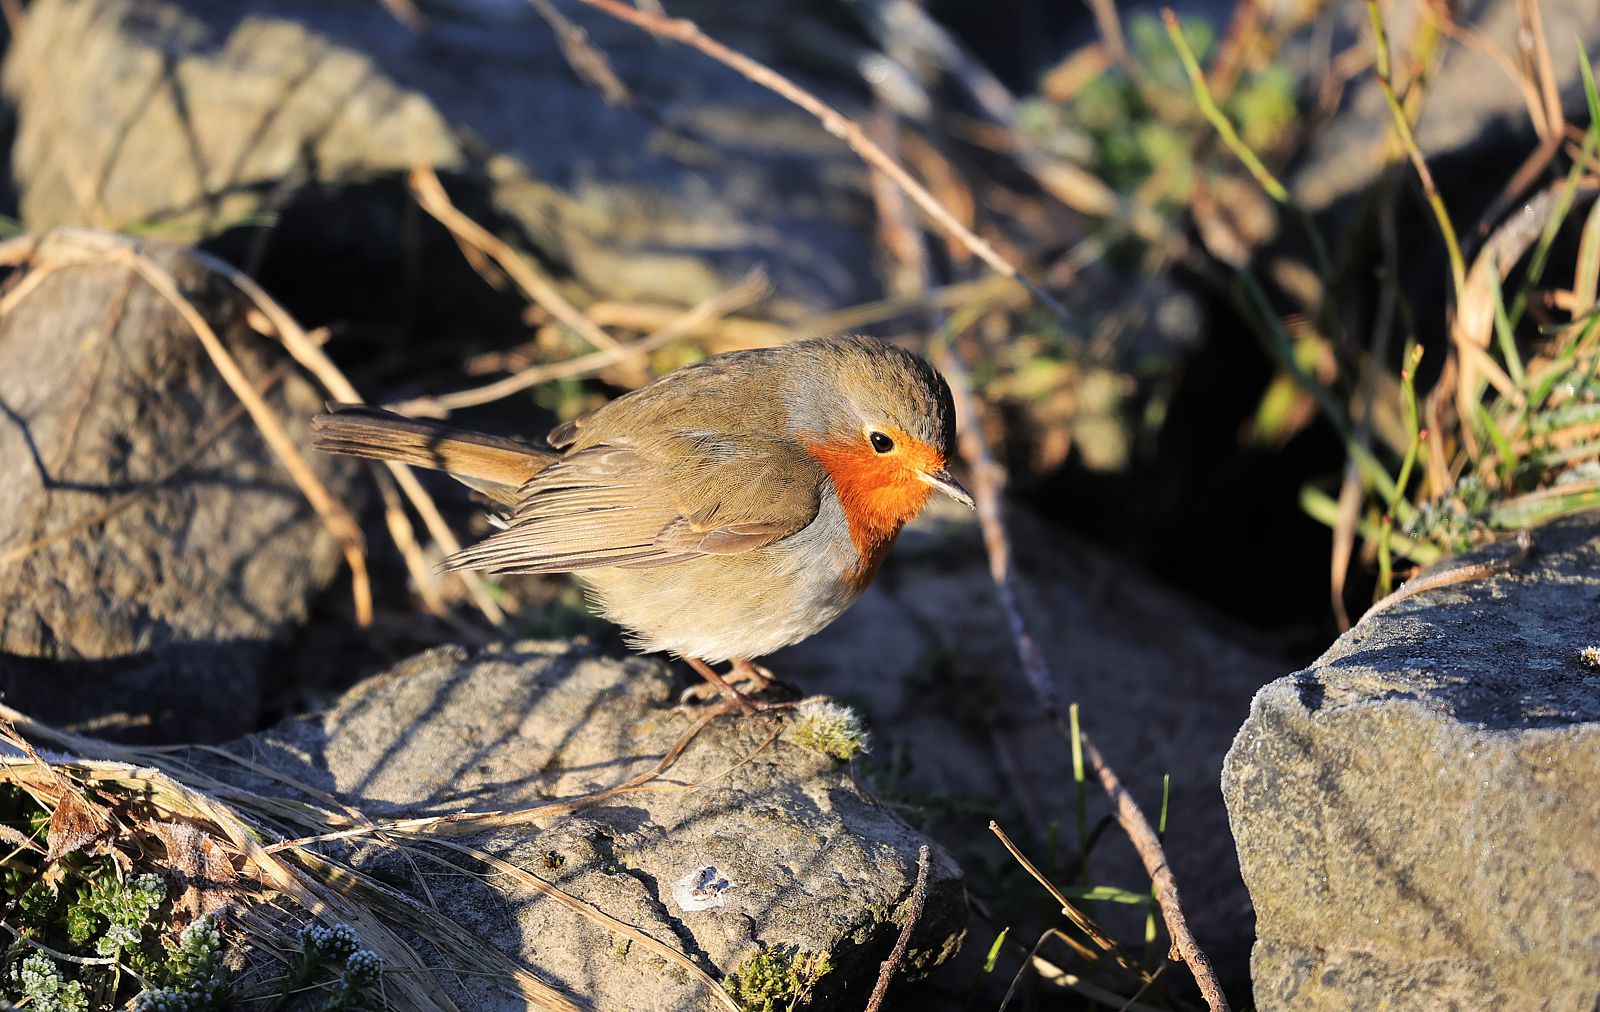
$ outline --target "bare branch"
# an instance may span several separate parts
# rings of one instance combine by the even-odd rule
[[[926,897],[930,852],[929,847],[925,844],[920,846],[918,856],[918,873],[912,890],[909,912],[890,956],[881,964],[879,976],[866,1007],[866,1012],[879,1012],[893,976],[905,959],[913,930],[922,913]]]

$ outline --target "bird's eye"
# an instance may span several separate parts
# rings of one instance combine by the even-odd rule
[[[873,447],[878,454],[884,454],[890,452],[894,447],[894,443],[892,439],[883,433],[874,431],[870,433],[870,440]]]

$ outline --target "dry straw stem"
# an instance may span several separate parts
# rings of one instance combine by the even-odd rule
[[[1139,975],[1142,981],[1148,983],[1151,975],[1139,967],[1138,963],[1107,935],[1085,914],[1069,901],[1067,897],[1028,859],[996,822],[991,820],[988,828],[1001,842],[1016,861],[1043,887],[1049,892],[1059,905],[1063,914],[1101,949],[1108,954],[1124,969]]]
[[[1424,575],[1411,580],[1375,603],[1362,617],[1362,621],[1387,610],[1406,599],[1434,590],[1480,580],[1511,571],[1527,559],[1533,548],[1533,538],[1530,530],[1524,529],[1517,532],[1511,552],[1500,558],[1451,567]]]
[[[687,973],[704,987],[717,1004],[733,1012],[745,1012],[742,1006],[703,969],[688,956],[639,929],[580,899],[524,869],[488,852],[450,840],[435,840],[436,844],[463,854],[492,868],[509,879],[565,906],[598,925],[620,936],[631,940]],[[465,869],[411,847],[418,856],[424,856],[466,874]]]
[[[1052,675],[1022,615],[1012,571],[1010,541],[1000,510],[1005,474],[982,440],[979,408],[965,367],[955,353],[943,348],[935,361],[948,380],[958,415],[968,421],[959,435],[960,450],[969,467],[991,574],[1024,674],[1048,717],[1067,742],[1072,740]],[[1224,1012],[1230,1008],[1209,960],[1196,941],[1183,914],[1176,880],[1155,830],[1087,734],[1080,734],[1082,750],[1113,804],[1116,819],[1133,844],[1151,878],[1163,918],[1173,943],[1173,955],[1187,964],[1212,1012]]]
[[[145,281],[168,301],[188,323],[224,379],[251,416],[261,434],[318,515],[339,542],[352,575],[352,588],[358,625],[369,625],[372,618],[371,590],[361,529],[347,508],[331,492],[311,468],[270,407],[263,400],[208,323],[188,299],[183,296],[171,274],[136,249],[118,248],[117,258],[126,259]]]
[[[930,848],[924,843],[918,851],[918,871],[911,895],[910,908],[891,954],[882,962],[877,980],[864,1012],[879,1012],[891,981],[907,954],[910,938],[924,908],[930,859]]]
[[[441,395],[419,398],[388,406],[399,413],[422,417],[446,417],[454,410],[489,403],[551,380],[591,375],[617,363],[643,356],[680,338],[697,327],[759,301],[769,292],[771,286],[763,272],[755,270],[733,287],[696,305],[661,330],[628,344],[600,350],[565,361],[533,366],[489,384]]]
[[[529,300],[543,307],[558,320],[576,332],[596,349],[618,349],[619,342],[597,326],[568,300],[517,251],[454,206],[433,169],[419,164],[408,175],[408,186],[420,206],[449,230],[457,241],[490,257],[518,286]]]
[[[64,778],[74,790],[91,785],[98,797],[136,797],[141,807],[153,810],[159,819],[181,821],[200,828],[228,854],[239,873],[256,884],[258,899],[272,893],[281,894],[327,924],[346,922],[356,929],[364,946],[379,953],[387,969],[383,983],[397,1007],[409,1009],[456,1009],[413,950],[365,909],[335,889],[265,851],[259,846],[256,828],[246,824],[231,808],[141,761],[155,756],[52,730],[1,704],[0,717],[33,737],[57,742],[76,751],[123,755],[132,761],[78,758],[47,762],[28,747],[21,756],[0,755],[0,781],[22,784],[38,797],[59,789]],[[545,985],[551,1007],[572,1008],[559,993]],[[287,937],[266,939],[272,948],[281,951],[294,947]]]
[[[692,21],[661,16],[636,9],[616,0],[582,0],[585,4],[657,36],[686,44],[795,104],[818,119],[827,131],[841,139],[873,168],[887,175],[944,233],[953,236],[994,271],[1023,285],[1039,302],[1065,321],[1068,315],[1063,305],[1012,265],[987,242],[960,223],[936,198],[867,136],[860,126],[781,74],[705,35]]]
[[[247,298],[266,319],[290,355],[317,379],[332,398],[345,403],[363,403],[364,399],[343,373],[291,315],[249,276],[232,265],[202,250],[192,249],[187,252],[192,259],[226,279]],[[429,534],[446,554],[454,554],[462,547],[445,521],[436,504],[408,466],[386,461],[385,466],[424,522]],[[500,625],[505,621],[505,615],[490,595],[481,576],[470,571],[454,574],[461,579],[475,605],[490,623]],[[440,577],[418,557],[413,558],[403,552],[411,575],[425,599],[438,591],[422,591],[424,587],[436,587]],[[410,525],[403,513],[397,517],[389,510],[388,519],[392,529],[399,524],[409,531]]]

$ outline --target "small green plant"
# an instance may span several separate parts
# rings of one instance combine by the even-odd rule
[[[377,984],[382,972],[382,958],[372,951],[361,948],[359,936],[348,924],[338,924],[331,927],[313,924],[300,931],[301,953],[287,975],[282,994],[286,997],[310,984],[319,971],[325,968],[339,971],[340,975],[321,1004],[317,1006],[320,1012],[353,1012],[371,1007],[368,991]]]
[[[202,917],[188,926],[169,949],[162,976],[165,986],[144,991],[135,998],[132,1007],[136,1012],[217,1012],[230,1007],[231,990],[228,976],[222,962],[222,935],[210,917]]]
[[[0,785],[0,822],[10,840],[22,842],[0,865],[0,908],[15,906],[9,922],[20,938],[0,961],[0,1003],[11,1001],[23,1008],[85,1012],[127,1007],[154,1012],[211,1012],[230,1007],[231,985],[222,962],[223,937],[210,917],[201,917],[172,938],[172,910],[163,876],[153,872],[125,873],[127,857],[70,852],[47,868],[43,858],[52,815],[33,796],[13,785]],[[66,965],[40,949],[88,960]]]
[[[723,988],[749,1012],[790,1012],[807,1004],[814,986],[833,969],[826,953],[801,953],[796,947],[768,947],[764,946],[724,979]]]
[[[827,699],[813,698],[804,701],[796,708],[792,732],[795,743],[842,761],[847,761],[867,750],[867,733],[858,714],[848,706]]]
[[[159,877],[152,873],[145,873],[124,881],[113,874],[102,874],[87,880],[79,886],[78,898],[68,909],[66,917],[68,936],[74,946],[86,946],[93,940],[93,950],[101,957],[120,959],[125,949],[136,949],[141,945],[144,926],[166,897],[166,890]]]
[[[65,981],[54,960],[42,953],[37,952],[24,958],[11,969],[10,979],[21,1007],[40,1012],[87,1012],[88,1000],[80,981]]]

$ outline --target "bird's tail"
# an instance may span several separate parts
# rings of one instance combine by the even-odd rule
[[[328,404],[328,411],[311,419],[316,450],[376,460],[389,460],[443,471],[503,504],[516,505],[519,489],[536,474],[559,459],[555,452],[514,439],[455,429],[442,424],[405,417],[385,410],[362,405]]]

